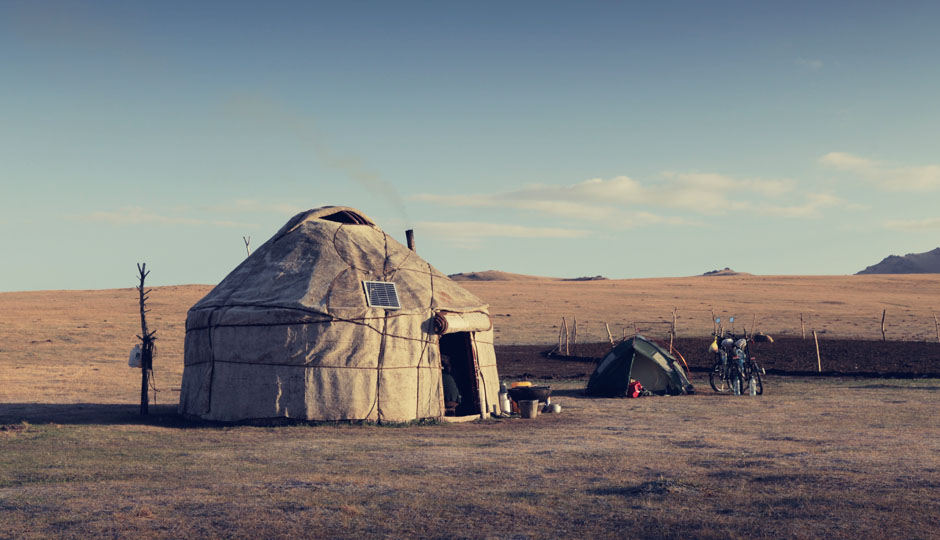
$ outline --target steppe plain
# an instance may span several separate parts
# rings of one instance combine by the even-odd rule
[[[387,426],[359,425],[227,426],[184,422],[173,414],[182,370],[185,311],[212,287],[195,285],[154,288],[149,323],[157,332],[156,401],[151,418],[138,418],[139,371],[127,367],[127,353],[140,330],[135,289],[0,293],[0,538],[89,537],[314,537],[537,538],[674,537],[839,538],[858,537],[934,538],[940,536],[940,379],[768,376],[765,395],[757,398],[712,395],[700,373],[692,373],[700,392],[693,396],[638,399],[589,399],[580,395],[584,380],[551,380],[562,413],[530,420],[497,420],[467,424]],[[465,286],[490,304],[499,345],[555,345],[562,320],[578,320],[579,342],[598,342],[634,331],[665,338],[675,310],[679,338],[707,341],[712,313],[773,335],[800,335],[801,325],[825,339],[881,340],[881,315],[886,310],[886,339],[937,343],[934,314],[940,312],[940,276],[739,276],[587,281],[530,280],[465,282]],[[936,356],[914,360],[940,363],[939,343]]]

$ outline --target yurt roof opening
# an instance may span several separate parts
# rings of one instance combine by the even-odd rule
[[[353,208],[329,206],[298,213],[190,309],[187,317],[183,377],[179,409],[182,414],[209,420],[230,421],[284,417],[307,420],[365,420],[392,422],[444,417],[448,412],[458,416],[489,415],[498,411],[498,376],[488,306],[382,230],[363,213]],[[444,404],[441,352],[450,358],[452,374],[463,398],[452,412]]]

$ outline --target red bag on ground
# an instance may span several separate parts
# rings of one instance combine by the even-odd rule
[[[627,397],[631,398],[635,398],[639,397],[641,392],[644,389],[639,381],[631,381],[628,385]]]

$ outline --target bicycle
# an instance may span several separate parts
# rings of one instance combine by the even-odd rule
[[[749,346],[750,340],[737,335],[730,331],[722,331],[721,318],[716,318],[716,329],[713,334],[715,338],[710,348],[715,355],[715,361],[709,375],[709,384],[716,393],[740,395],[744,394],[759,395],[763,394],[763,387],[761,375],[766,372],[758,364],[755,357],[750,355]],[[733,323],[735,318],[731,317],[729,322]]]

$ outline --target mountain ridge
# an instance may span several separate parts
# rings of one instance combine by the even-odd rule
[[[904,256],[890,255],[878,263],[867,267],[855,274],[857,275],[872,274],[906,274],[929,273],[940,273],[940,246],[930,251],[922,253],[910,253]]]

